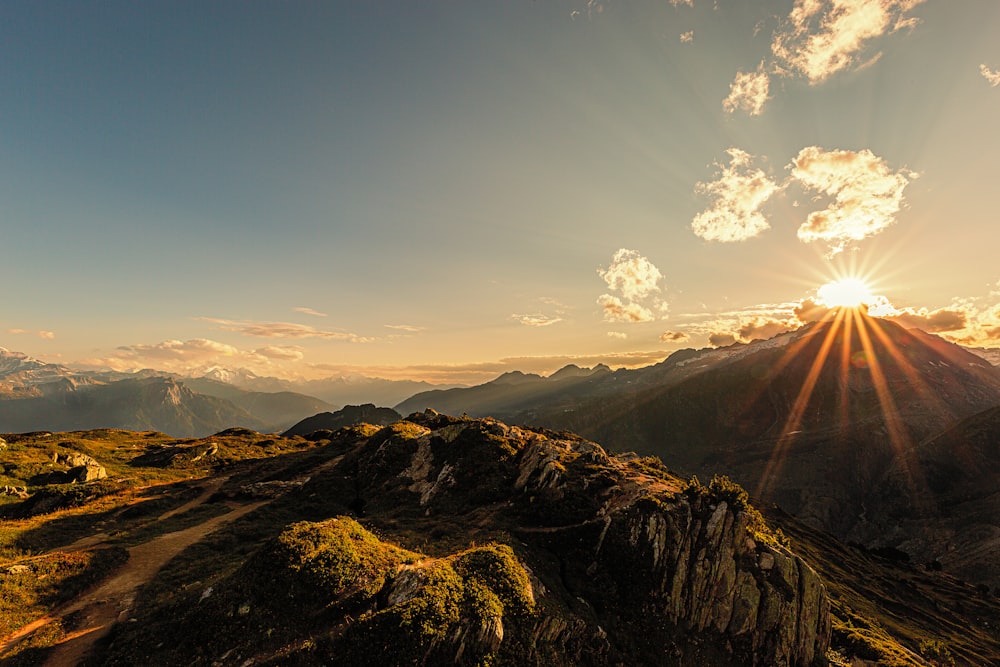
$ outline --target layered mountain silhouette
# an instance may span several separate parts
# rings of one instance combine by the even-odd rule
[[[492,414],[511,422],[575,431],[615,449],[658,455],[686,474],[728,473],[765,501],[774,502],[811,524],[843,538],[874,546],[910,549],[915,558],[950,560],[945,553],[956,545],[940,535],[929,542],[913,542],[933,516],[982,515],[978,506],[963,505],[960,497],[932,491],[936,479],[930,453],[946,458],[949,445],[920,444],[948,430],[960,420],[1000,405],[1000,372],[983,358],[937,337],[858,313],[854,318],[816,323],[766,341],[712,350],[684,350],[649,368],[600,374],[561,388],[561,381],[541,378],[513,385],[494,382],[476,388],[418,395],[397,408],[442,406],[477,416]],[[995,551],[970,553],[962,574],[996,585]],[[955,489],[982,487],[982,470],[950,468]],[[885,531],[889,517],[904,514],[914,520],[897,530]],[[961,519],[984,530],[1000,532],[996,513],[983,522]],[[970,460],[983,461],[987,453],[978,452]],[[890,487],[893,509],[884,499]]]

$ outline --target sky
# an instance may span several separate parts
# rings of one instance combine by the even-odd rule
[[[853,279],[874,313],[973,346],[1000,347],[1000,279],[997,180],[1000,169],[1000,4],[994,0],[589,0],[260,2],[41,2],[0,4],[0,244],[3,264],[0,346],[78,368],[157,369],[196,374],[216,365],[289,379],[360,375],[476,384],[509,370],[549,373],[568,363],[635,367],[658,362],[677,349],[746,342],[798,327],[830,304],[828,284]]]

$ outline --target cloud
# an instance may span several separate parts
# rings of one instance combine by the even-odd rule
[[[216,329],[236,332],[249,336],[268,338],[281,338],[294,339],[315,338],[345,341],[355,343],[365,343],[374,341],[374,338],[364,337],[349,332],[321,330],[307,325],[284,322],[271,322],[237,321],[214,318],[201,317],[195,319],[208,322],[216,325]]]
[[[708,183],[698,182],[695,192],[715,196],[715,202],[692,220],[691,227],[695,234],[708,241],[732,242],[745,240],[756,236],[769,228],[769,224],[763,214],[758,210],[781,186],[769,179],[762,170],[751,165],[753,156],[737,148],[730,148],[727,152],[730,157],[730,165],[716,164],[719,170],[716,180]]]
[[[904,170],[893,172],[882,158],[876,156],[868,149],[857,151],[836,150],[826,151],[814,145],[802,149],[790,165],[792,177],[805,187],[835,198],[825,210],[812,212],[798,230],[798,238],[805,242],[824,241],[830,244],[832,254],[839,252],[850,242],[859,241],[879,233],[895,222],[895,216],[902,207],[904,189],[918,174]]]
[[[739,109],[753,116],[760,115],[763,111],[765,105],[769,98],[770,79],[764,68],[764,61],[761,61],[756,71],[751,72],[738,71],[730,87],[730,92],[723,102],[723,107],[726,112],[732,113]]]
[[[642,256],[636,251],[622,248],[615,253],[608,269],[598,269],[598,273],[612,291],[619,291],[628,301],[639,301],[659,290],[658,282],[663,278],[661,273],[646,257]]]
[[[799,306],[794,309],[794,315],[802,324],[822,320],[831,309],[811,299],[804,299]]]
[[[996,71],[992,70],[984,64],[980,64],[979,69],[981,74],[991,87],[997,87],[1000,83],[1000,71]]]
[[[675,7],[678,7],[682,5],[690,7],[693,7],[693,0],[669,0],[670,4]]]
[[[268,359],[282,361],[299,361],[305,357],[303,348],[296,346],[267,346],[254,350],[252,353]]]
[[[943,308],[931,311],[925,308],[915,309],[906,308],[887,318],[899,324],[905,328],[917,328],[929,333],[951,332],[963,329],[968,325],[968,315],[963,310]]]
[[[687,333],[667,331],[660,335],[659,341],[663,342],[684,342],[688,341],[690,337]]]
[[[426,328],[418,326],[403,324],[396,324],[394,325],[386,324],[385,327],[390,329],[397,330],[409,333],[418,333],[426,330]]]
[[[608,337],[623,340],[628,338],[628,334],[623,332],[610,331],[606,333]]]
[[[631,302],[627,303],[612,295],[604,294],[599,297],[597,302],[602,306],[604,321],[634,323],[649,322],[655,320],[652,311],[638,303]]]
[[[119,357],[170,360],[202,360],[222,356],[236,356],[240,353],[237,348],[214,340],[198,338],[186,341],[170,340],[153,345],[141,344],[118,347]]]
[[[294,307],[293,311],[312,316],[319,317],[328,317],[328,315],[324,313],[315,310],[307,307]]]
[[[695,31],[691,30],[680,34],[680,42],[684,44],[688,44],[693,43],[694,37],[694,32]]]
[[[522,324],[527,326],[542,327],[549,326],[563,321],[562,318],[549,316],[541,314],[524,315],[514,314],[510,317],[517,320]]]
[[[46,340],[53,340],[57,335],[53,332],[44,330],[32,331],[20,328],[12,328],[7,330],[7,334],[16,335],[31,334]]]
[[[768,339],[785,332],[796,329],[803,323],[793,320],[784,320],[759,317],[755,317],[742,323],[738,331],[738,339],[747,342],[757,339]]]
[[[912,28],[917,20],[905,15],[924,0],[796,0],[791,12],[778,28],[772,42],[772,52],[780,64],[789,73],[804,76],[813,84],[821,82],[836,73],[865,66],[878,58],[881,54],[866,55],[868,46],[873,40],[905,28]]]
[[[732,333],[716,332],[709,335],[709,344],[715,347],[723,347],[731,345],[736,342],[736,337]]]

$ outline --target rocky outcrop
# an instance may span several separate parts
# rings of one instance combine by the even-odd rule
[[[356,453],[358,501],[373,517],[391,511],[405,515],[407,506],[423,517],[453,517],[493,502],[493,523],[513,526],[512,532],[532,549],[540,549],[559,562],[557,576],[539,566],[538,598],[567,603],[570,611],[554,617],[541,615],[531,631],[532,661],[546,652],[563,656],[555,664],[601,664],[659,657],[687,665],[809,665],[823,657],[830,639],[831,625],[826,588],[809,565],[779,542],[754,509],[738,498],[715,497],[709,488],[692,494],[684,481],[668,473],[656,459],[609,455],[599,445],[573,435],[511,427],[493,420],[459,420],[430,412],[416,415],[371,437]],[[645,637],[642,647],[628,647],[637,632]],[[586,647],[588,657],[571,653],[569,646]]]

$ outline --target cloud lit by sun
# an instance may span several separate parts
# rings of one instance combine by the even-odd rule
[[[845,307],[850,308],[858,308],[871,302],[873,298],[870,288],[861,280],[857,278],[844,278],[828,283],[820,287],[817,292],[818,302],[829,308]]]

